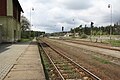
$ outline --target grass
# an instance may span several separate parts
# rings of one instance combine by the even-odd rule
[[[116,47],[120,47],[120,40],[109,40],[105,41],[105,43],[109,43],[113,46]]]
[[[64,65],[63,68],[65,70],[71,70],[71,67],[67,66],[69,65]]]
[[[109,61],[98,57],[94,57],[94,59],[104,64],[109,64],[110,62]]]
[[[39,47],[40,51],[40,55],[42,64],[43,66],[44,71],[46,80],[49,80],[49,76],[50,66],[47,58],[45,54],[44,53],[44,52],[41,47]]]
[[[28,42],[32,40],[33,39],[27,39],[23,38],[19,41],[22,42]]]

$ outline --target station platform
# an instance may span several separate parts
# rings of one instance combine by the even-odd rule
[[[15,64],[14,64],[9,72],[3,80],[45,80],[45,77],[42,64],[41,61],[38,48],[37,44],[35,40],[34,40],[27,46],[29,47],[26,47],[25,51],[18,57]]]

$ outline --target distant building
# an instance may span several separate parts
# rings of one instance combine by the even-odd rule
[[[0,42],[14,42],[20,39],[21,39],[21,29],[20,20],[21,12],[23,12],[22,8],[18,0],[0,0]]]
[[[74,36],[75,37],[79,37],[79,33],[75,33],[75,36],[74,33],[67,33],[63,36],[66,37],[73,37]]]
[[[69,37],[73,36],[73,33],[67,33],[63,36],[65,37]]]

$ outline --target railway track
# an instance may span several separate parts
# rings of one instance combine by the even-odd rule
[[[108,47],[106,46],[101,46],[93,44],[85,43],[89,41],[81,42],[77,40],[75,41],[67,40],[63,40],[66,42],[68,42],[72,43],[85,45],[90,46],[96,47],[104,49],[112,50],[116,51],[120,51],[120,49]],[[102,56],[103,56],[112,61],[109,62],[116,63],[114,64],[120,65],[120,64],[119,64],[120,58],[108,55],[100,53],[101,52],[96,52],[100,54],[96,54]]]
[[[94,44],[86,43],[89,41],[84,41],[74,40],[76,41],[68,40],[64,40],[65,42],[69,42],[79,44],[90,46],[101,48],[106,49],[118,51],[120,51],[120,49],[116,48],[114,48],[106,46],[102,46]]]
[[[44,42],[42,42],[40,41],[39,43],[41,55],[44,63],[44,66],[48,66],[45,68],[47,68],[48,80],[101,80],[100,78],[95,75],[84,68],[80,65],[78,64],[74,61],[65,55],[61,53],[57,50],[51,46]]]
[[[80,49],[83,50],[88,54],[89,54],[88,51],[89,53],[90,51],[90,56],[92,52],[93,56],[96,56],[101,57],[101,58],[106,60],[117,65],[120,65],[120,58],[113,56],[105,54],[104,54],[100,52],[93,51],[82,48]],[[104,49],[113,50],[115,51],[119,51],[119,49],[116,49],[114,50],[114,48],[110,49],[112,48],[109,49],[109,47],[105,48],[101,46],[94,44],[95,45],[85,43],[89,41],[84,41],[80,42],[79,40],[71,41],[73,40],[65,40],[63,41],[76,44],[80,44],[90,46],[96,47]]]

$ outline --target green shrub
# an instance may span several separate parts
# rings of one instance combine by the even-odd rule
[[[85,38],[84,39],[89,37],[85,34],[83,34],[82,33],[81,38]]]

